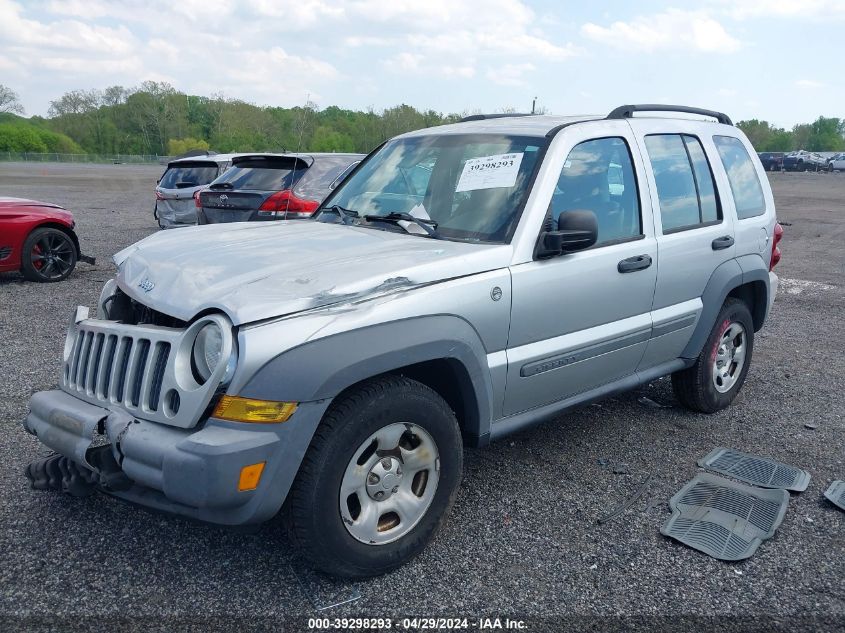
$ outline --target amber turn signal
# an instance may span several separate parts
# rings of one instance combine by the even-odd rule
[[[259,400],[234,396],[222,395],[217,403],[212,414],[215,418],[232,421],[254,423],[278,423],[287,421],[293,414],[298,404],[294,402],[283,402]]]

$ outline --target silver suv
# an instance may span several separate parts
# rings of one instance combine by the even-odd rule
[[[29,464],[32,485],[85,494],[96,488],[141,505],[229,526],[267,521],[283,508],[292,536],[315,567],[339,576],[360,577],[389,572],[417,554],[434,535],[451,506],[461,479],[463,445],[479,446],[584,404],[670,374],[679,401],[693,411],[712,413],[729,405],[739,392],[751,363],[755,334],[763,325],[776,294],[779,228],[767,176],[746,137],[722,114],[683,106],[622,106],[606,117],[484,116],[395,137],[372,152],[324,202],[315,220],[199,227],[154,235],[116,254],[117,276],[104,286],[95,318],[79,307],[70,322],[58,390],[35,393],[24,426],[58,455]],[[633,115],[659,109],[710,116],[719,122]]]

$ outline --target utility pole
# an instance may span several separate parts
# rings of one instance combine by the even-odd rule
[[[537,97],[535,96],[532,102],[532,106],[531,113],[532,115],[535,114],[536,104]]]

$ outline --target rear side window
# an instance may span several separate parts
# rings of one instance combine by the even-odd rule
[[[699,140],[690,135],[648,135],[645,141],[657,188],[662,228],[664,234],[716,223],[721,220],[721,213],[711,169]]]
[[[723,136],[714,136],[713,139],[727,174],[735,203],[738,219],[744,219],[762,215],[765,211],[765,201],[762,188],[755,168],[742,142],[735,137]]]
[[[214,163],[203,162],[205,163],[189,163],[173,165],[169,166],[163,175],[158,185],[164,189],[172,189],[187,188],[205,185],[213,181],[218,175],[218,166]]]
[[[305,165],[302,161],[295,159],[269,160],[262,159],[240,161],[236,163],[212,184],[212,188],[223,183],[229,183],[234,190],[279,191],[289,189],[292,183],[299,178],[305,169]]]

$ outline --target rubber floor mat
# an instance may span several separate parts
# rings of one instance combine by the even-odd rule
[[[845,481],[840,480],[836,480],[831,483],[829,488],[825,491],[824,495],[828,500],[839,508],[845,511]]]
[[[661,529],[661,533],[720,560],[735,561],[751,557],[762,541],[771,537],[784,518],[790,495],[785,490],[761,489],[744,485],[707,473],[700,473],[671,498],[669,504],[674,513]]]
[[[725,448],[717,448],[697,462],[700,467],[732,477],[760,487],[782,489],[798,492],[804,491],[808,487],[811,477],[809,473],[801,469],[766,458],[756,456]]]

